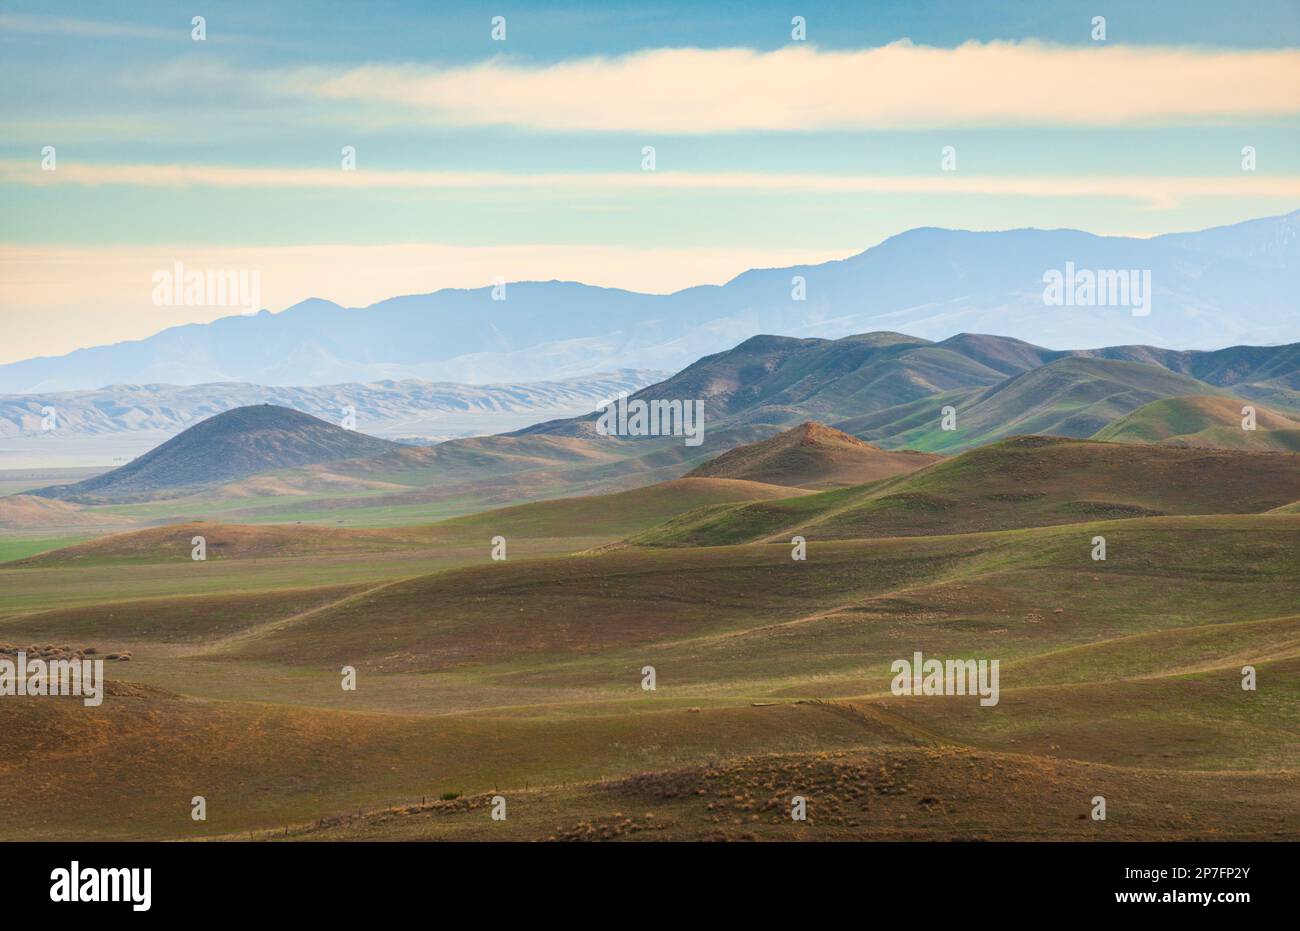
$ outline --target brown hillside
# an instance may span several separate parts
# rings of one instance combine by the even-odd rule
[[[85,528],[111,528],[129,526],[129,520],[88,510],[75,504],[28,495],[13,495],[0,499],[0,529],[11,530],[42,530]]]
[[[347,528],[300,524],[246,525],[196,521],[115,534],[16,561],[15,566],[45,566],[102,561],[166,562],[175,559],[189,559],[194,536],[205,536],[208,560],[389,552],[457,543],[486,546],[499,533],[512,539],[581,538],[583,546],[616,540],[656,525],[686,511],[705,506],[775,500],[802,494],[783,486],[725,479],[684,478],[617,493],[553,499],[496,509],[436,523],[397,528]],[[44,502],[51,505],[74,507],[61,502]]]
[[[826,488],[861,484],[912,472],[941,458],[937,455],[908,451],[893,452],[882,450],[855,437],[819,423],[810,421],[765,440],[735,448],[705,463],[688,473],[688,477],[710,477],[746,480],[786,486]]]
[[[195,536],[204,536],[207,560],[243,558],[319,555],[329,553],[397,550],[420,543],[412,533],[398,529],[339,529],[300,524],[268,525],[238,525],[195,521],[111,535],[30,557],[13,564],[19,566],[49,566],[84,560],[112,559],[117,560],[164,561],[171,558],[187,560],[191,558],[192,541]]]

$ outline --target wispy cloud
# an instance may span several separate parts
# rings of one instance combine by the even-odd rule
[[[28,185],[119,185],[143,187],[209,187],[233,189],[359,189],[500,190],[550,192],[560,189],[631,194],[653,190],[788,192],[859,194],[945,194],[1044,198],[1095,197],[1123,198],[1154,207],[1170,208],[1192,197],[1259,197],[1300,200],[1300,177],[1242,173],[1211,176],[997,176],[936,172],[928,175],[834,175],[803,173],[641,171],[524,173],[468,171],[302,169],[196,165],[96,164],[61,161],[57,171],[42,171],[37,161],[0,160],[0,183]]]
[[[1224,50],[1112,45],[1067,48],[1034,41],[967,43],[955,48],[924,47],[904,41],[877,48],[843,52],[798,45],[766,53],[748,49],[655,49],[613,58],[595,57],[542,66],[516,64],[505,58],[463,67],[367,65],[341,73],[315,68],[280,73],[278,90],[298,96],[387,105],[404,114],[452,125],[504,125],[551,131],[699,133],[999,125],[1118,126],[1192,121],[1206,117],[1255,117],[1300,114],[1300,50]]]
[[[189,19],[178,20],[178,25],[172,29],[157,27],[105,22],[67,17],[0,13],[0,30],[16,32],[63,36],[75,36],[109,38],[176,38],[187,34],[190,28]]]

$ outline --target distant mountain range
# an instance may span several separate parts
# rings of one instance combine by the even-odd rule
[[[1300,340],[1300,211],[1203,231],[1137,239],[1064,230],[960,231],[926,228],[908,231],[850,258],[817,265],[747,271],[722,286],[698,286],[667,295],[651,295],[558,281],[509,283],[504,300],[493,300],[491,287],[392,298],[365,308],[348,308],[314,298],[282,311],[169,328],[152,337],[0,366],[0,393],[84,390],[125,383],[193,384],[237,381],[276,386],[415,379],[477,384],[566,379],[619,369],[676,369],[763,332],[829,339],[886,328],[940,341],[963,332],[994,332],[1055,348],[1134,344],[1207,349],[1236,344],[1268,345]],[[1071,264],[1077,269],[1151,271],[1151,313],[1136,317],[1127,306],[1046,306],[1043,275]],[[804,300],[793,299],[801,278]]]
[[[271,387],[241,383],[221,383],[193,385],[123,384],[94,390],[23,395],[0,395],[0,437],[42,433],[43,408],[54,407],[60,436],[92,436],[140,431],[176,433],[224,411],[253,404],[274,404],[340,424],[350,412],[358,430],[391,439],[424,441],[460,435],[502,432],[546,418],[591,410],[600,401],[661,379],[667,372],[627,370],[565,381],[474,386],[413,380],[342,384],[313,387]]]

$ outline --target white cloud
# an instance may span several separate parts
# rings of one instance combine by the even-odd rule
[[[1121,198],[1159,208],[1171,208],[1191,197],[1247,197],[1300,200],[1300,177],[1237,172],[1210,176],[989,176],[935,171],[925,175],[836,175],[801,173],[640,171],[523,173],[472,171],[298,169],[197,165],[104,164],[80,163],[63,159],[56,171],[43,171],[36,160],[0,160],[0,183],[31,185],[123,185],[141,187],[211,187],[235,189],[352,189],[509,190],[548,192],[565,189],[629,195],[648,190],[787,192],[855,194],[935,194],[1049,198]]]
[[[1257,117],[1300,113],[1300,50],[1212,50],[1197,48],[1110,45],[1065,47],[1035,41],[967,43],[955,48],[924,47],[905,41],[867,50],[831,51],[800,45],[767,52],[744,49],[655,49],[613,58],[597,57],[540,66],[514,64],[504,57],[469,66],[440,68],[424,65],[369,65],[338,73],[316,68],[280,73],[279,90],[294,95],[388,106],[402,113],[452,125],[505,125],[552,131],[634,131],[676,133],[936,127],[971,125],[1039,125],[1110,126],[1193,121],[1208,117]]]
[[[53,35],[107,38],[175,38],[187,36],[190,26],[187,18],[181,26],[173,29],[102,22],[68,17],[0,13],[0,30],[6,31]]]

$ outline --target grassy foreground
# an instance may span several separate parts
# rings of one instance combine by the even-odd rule
[[[1252,498],[1204,451],[1155,448],[1144,477],[1106,485],[1110,499],[1164,514],[1078,513],[1072,521],[1041,519],[1098,490],[1038,468],[1044,455],[1130,456],[1127,446],[1010,444],[1000,473],[961,497],[962,456],[890,482],[928,482],[992,525],[939,534],[924,521],[907,534],[847,532],[868,524],[845,516],[878,500],[882,482],[814,495],[743,480],[696,479],[609,496],[532,504],[434,524],[376,530],[188,524],[105,537],[1,565],[0,647],[130,653],[106,664],[110,693],[97,709],[71,697],[0,699],[0,833],[4,838],[555,839],[1027,839],[1296,838],[1300,833],[1300,778],[1295,741],[1300,698],[1300,516],[1270,503],[1298,499],[1283,454],[1255,454]],[[669,533],[705,513],[780,506],[808,533],[806,559],[795,561],[785,531],[734,544],[640,546],[623,540]],[[985,707],[975,695],[894,695],[892,664],[919,651],[926,657],[999,660],[1000,700]],[[1015,509],[1000,497],[999,480],[1042,495]],[[190,536],[209,536],[209,560],[190,560]],[[508,558],[492,559],[491,536],[507,537]],[[795,795],[806,800],[807,821],[789,818]],[[206,799],[207,820],[191,820],[193,797]],[[1106,797],[1107,820],[1091,818],[1094,797]],[[811,521],[801,507],[839,502]],[[494,796],[504,797],[508,818],[493,821]],[[356,670],[356,690],[342,689],[344,666]],[[1106,560],[1093,559],[1095,537],[1106,537]],[[1199,469],[1200,482],[1179,482],[1180,469]],[[1247,665],[1258,687],[1241,688]]]

